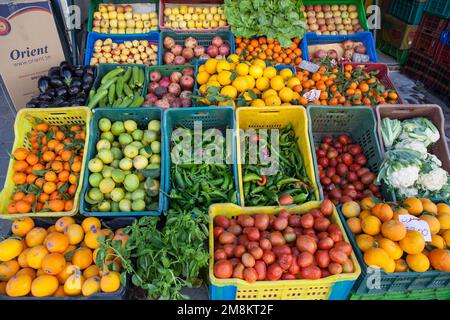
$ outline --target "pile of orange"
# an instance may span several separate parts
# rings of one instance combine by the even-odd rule
[[[368,266],[380,268],[389,273],[410,271],[415,272],[425,272],[431,269],[450,272],[450,254],[448,250],[450,246],[450,206],[444,203],[435,204],[430,199],[410,197],[398,204],[378,202],[371,198],[364,198],[360,204],[353,202],[345,203],[342,208],[343,215],[347,218],[347,223],[352,233],[356,235],[356,242],[359,248],[364,254],[364,261]],[[407,230],[403,223],[399,221],[398,216],[404,214],[414,215],[428,223],[431,235],[431,241],[426,241],[422,233],[414,230]]]
[[[128,236],[124,234],[122,229],[118,229],[115,233],[109,229],[102,229],[100,220],[93,217],[86,218],[78,225],[72,217],[65,217],[58,219],[55,224],[46,229],[41,227],[36,227],[32,218],[26,217],[14,221],[11,228],[13,236],[0,242],[0,294],[15,297],[29,296],[40,297],[88,296],[99,292],[114,293],[120,288],[120,275],[121,265],[119,260],[107,257],[107,267],[100,269],[95,263],[97,254],[99,250],[99,236],[110,237],[114,240],[120,240],[124,246]]]
[[[302,96],[306,93],[313,89],[320,90],[320,95],[314,102],[309,102],[305,99],[299,102],[304,105],[309,103],[319,105],[342,106],[357,106],[361,105],[368,106],[374,106],[380,104],[393,104],[398,102],[398,94],[393,90],[387,90],[380,82],[373,72],[367,72],[361,67],[353,68],[353,65],[346,65],[343,73],[338,67],[333,67],[321,66],[315,74],[308,71],[299,69],[296,76],[301,80],[301,84],[293,89]]]
[[[300,38],[294,38],[290,47],[286,48],[281,47],[278,41],[274,39],[268,39],[265,37],[260,37],[256,39],[242,38],[235,38],[236,48],[236,52],[242,59],[250,62],[254,59],[260,59],[265,61],[271,65],[290,65],[294,66],[300,64],[302,60],[302,52],[299,46],[300,42]]]
[[[13,168],[14,172],[13,181],[16,187],[8,207],[8,213],[13,214],[46,211],[56,212],[71,211],[74,205],[73,201],[82,167],[85,137],[84,128],[78,125],[71,125],[55,126],[42,122],[35,125],[33,130],[27,133],[30,149],[21,147],[14,150],[12,155],[14,161]]]

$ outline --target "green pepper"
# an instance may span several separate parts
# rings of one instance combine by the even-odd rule
[[[246,174],[245,174],[243,179],[244,183],[247,182],[262,181],[262,178],[258,175],[254,173],[248,173]]]
[[[108,91],[106,90],[99,90],[95,95],[90,101],[88,105],[89,108],[92,109],[96,107],[100,102],[102,100],[108,95]]]
[[[301,180],[294,178],[288,178],[281,180],[277,182],[276,187],[277,185],[277,189],[281,189],[282,186],[288,184],[290,184],[295,182],[299,182]]]
[[[124,71],[124,69],[122,68],[117,68],[115,69],[110,71],[102,78],[101,83],[102,85],[109,81],[110,80],[117,77],[123,73]]]

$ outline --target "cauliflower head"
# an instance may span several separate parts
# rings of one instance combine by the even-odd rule
[[[393,188],[398,189],[403,189],[412,187],[418,179],[419,177],[420,168],[416,166],[403,166],[394,170],[390,170],[386,179]]]
[[[433,170],[427,173],[420,175],[418,179],[418,184],[424,189],[432,192],[437,191],[441,189],[446,185],[448,178],[448,173],[444,170],[441,168],[434,168]]]

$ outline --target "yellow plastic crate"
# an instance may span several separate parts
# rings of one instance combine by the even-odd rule
[[[14,126],[15,139],[12,150],[23,147],[31,150],[31,146],[26,135],[34,126],[33,118],[37,118],[44,121],[50,125],[59,125],[72,124],[85,125],[85,136],[86,134],[85,146],[87,146],[89,135],[89,124],[91,117],[91,112],[89,108],[85,107],[69,107],[66,108],[30,109],[22,109],[17,114]],[[15,219],[21,217],[50,217],[73,216],[78,212],[79,204],[79,199],[82,187],[83,177],[86,164],[86,157],[87,153],[85,152],[83,158],[82,167],[74,199],[74,205],[72,211],[62,212],[48,212],[20,214],[8,214],[7,209],[14,191],[15,187],[13,180],[14,171],[13,166],[16,161],[12,158],[9,163],[7,174],[4,187],[0,195],[0,219]]]
[[[239,130],[258,129],[279,129],[288,125],[292,124],[296,137],[299,137],[298,142],[298,146],[301,154],[302,154],[305,167],[308,177],[316,190],[315,195],[317,200],[321,199],[317,185],[309,135],[308,120],[306,110],[303,106],[283,106],[281,107],[242,107],[237,109],[236,117],[237,153],[238,168],[239,188],[241,205],[245,206],[243,179],[243,172],[241,160],[241,147]]]
[[[261,213],[273,215],[278,214],[281,210],[286,210],[291,214],[304,214],[315,208],[320,208],[321,201],[312,201],[299,206],[281,207],[242,207],[232,204],[214,204],[209,209],[210,222],[209,225],[209,235],[210,261],[209,266],[210,294],[212,299],[259,300],[323,300],[327,299],[340,300],[346,300],[354,283],[361,273],[361,269],[354,253],[351,254],[351,261],[353,262],[355,269],[353,273],[340,274],[331,276],[317,280],[290,280],[268,281],[257,281],[251,284],[241,279],[217,279],[214,275],[213,269],[214,263],[214,243],[213,222],[215,217],[219,215],[225,216],[229,218],[241,215],[251,215]],[[348,243],[350,243],[335,207],[329,220],[338,225],[342,231],[344,240]]]

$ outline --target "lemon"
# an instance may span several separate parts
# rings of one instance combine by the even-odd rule
[[[277,71],[276,68],[272,67],[267,67],[269,68],[264,69],[263,76],[266,78],[271,79],[277,75]]]
[[[205,65],[202,65],[198,67],[198,72],[202,72],[206,71]]]
[[[205,93],[207,89],[207,85],[206,84],[202,84],[204,85],[201,85],[199,89],[201,93]]]
[[[239,56],[236,54],[232,54],[228,56],[228,60],[234,63],[238,63],[239,61]]]
[[[209,88],[213,86],[221,88],[219,87],[221,87],[221,83],[218,82],[220,81],[212,80],[214,81],[209,80],[206,85],[207,88]]]
[[[239,92],[245,92],[248,88],[247,89],[248,83],[248,82],[245,76],[239,76],[232,82],[232,86],[236,88]]]
[[[281,90],[284,86],[284,78],[280,75],[276,75],[278,76],[273,77],[270,81],[271,88],[277,91]]]
[[[217,80],[222,86],[230,84],[232,82],[231,79],[232,73],[229,71],[222,71],[218,74],[217,79]]]
[[[249,66],[245,63],[239,63],[236,68],[237,75],[244,76],[248,75],[249,71]]]
[[[276,91],[272,89],[269,89],[265,91],[262,95],[262,99],[264,99],[264,100],[268,97],[272,95],[278,95]]]
[[[248,83],[247,89],[253,89],[255,86],[255,80],[252,76],[249,75],[245,76],[245,78],[247,81],[247,85]]]
[[[292,77],[293,77],[293,73],[291,69],[287,68],[280,70],[280,76],[284,78],[283,79],[287,80],[288,79]]]
[[[203,85],[201,84],[206,84],[208,82],[210,74],[208,72],[204,71],[200,72],[199,72],[196,78],[198,84]]]
[[[294,96],[294,93],[291,88],[285,87],[279,91],[279,96],[283,102],[289,102],[293,100]]]
[[[295,77],[291,77],[287,82],[287,86],[291,89],[292,89],[296,86],[301,84],[301,82],[299,78]]]
[[[260,90],[261,91],[263,91],[269,88],[270,84],[270,83],[269,79],[265,78],[266,77],[262,77],[256,80],[256,88]]]
[[[265,67],[266,69],[266,65],[265,61],[264,61],[261,59],[255,59],[252,61],[252,65],[260,66],[260,67],[264,69]]]
[[[231,70],[231,67],[229,62],[225,60],[219,60],[216,66],[216,71],[217,73],[221,73],[223,71],[227,70],[227,71]]]
[[[252,65],[249,70],[249,74],[255,79],[261,78],[263,75],[263,71],[264,73],[263,67],[262,67],[258,65]]]
[[[236,98],[237,94],[237,90],[234,86],[228,85],[221,89],[220,94],[224,95],[225,96],[229,97],[233,99]]]
[[[212,75],[212,74],[216,73],[218,61],[217,59],[209,59],[204,63],[205,71]]]
[[[266,106],[279,106],[281,105],[281,101],[279,97],[276,95],[271,95],[265,99],[265,102]]]
[[[256,99],[252,101],[251,106],[254,107],[263,107],[265,106],[265,102],[261,99]]]
[[[248,91],[244,93],[243,96],[245,100],[245,101],[249,102],[253,100],[251,96]]]

